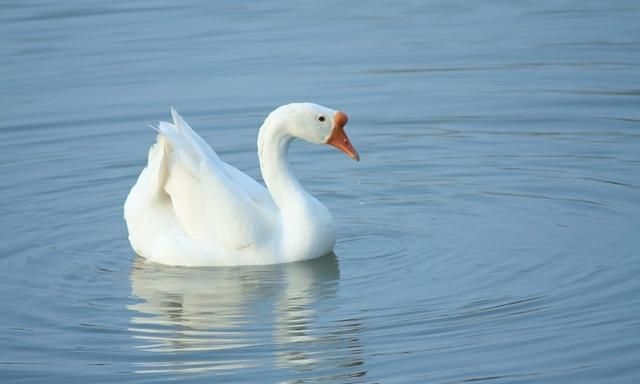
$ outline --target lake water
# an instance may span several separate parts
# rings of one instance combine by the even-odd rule
[[[119,382],[440,383],[486,382],[627,383],[640,382],[640,5],[637,1],[527,1],[213,2],[137,1],[133,2],[75,1],[4,1],[0,15],[0,102],[0,234],[0,377],[2,382],[91,383]],[[314,101],[349,113],[347,131],[363,159],[357,164],[333,149],[298,142],[292,147],[291,161],[304,186],[332,210],[339,233],[335,254],[310,262],[264,267],[226,268],[176,268],[147,263],[130,249],[122,213],[123,202],[144,164],[155,133],[145,125],[169,118],[169,106],[175,106],[225,160],[259,179],[255,142],[261,121],[275,106],[294,101]]]

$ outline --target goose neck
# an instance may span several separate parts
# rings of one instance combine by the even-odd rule
[[[297,205],[296,202],[303,202],[307,196],[307,194],[302,187],[290,167],[288,159],[288,151],[290,144],[294,138],[284,127],[275,125],[267,120],[260,130],[258,141],[258,147],[260,166],[264,181],[272,196],[276,204],[281,211],[286,211],[292,207]]]

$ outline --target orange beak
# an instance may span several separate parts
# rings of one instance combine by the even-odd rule
[[[360,158],[358,153],[351,143],[348,137],[344,131],[344,127],[348,120],[348,116],[344,113],[338,110],[334,117],[334,125],[332,129],[329,137],[326,142],[326,143],[335,147],[339,149],[345,153],[354,160],[359,161]]]

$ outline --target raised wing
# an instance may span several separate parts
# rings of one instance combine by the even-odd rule
[[[242,172],[222,161],[209,145],[198,135],[191,128],[176,111],[172,109],[174,124],[163,122],[158,125],[158,132],[168,141],[164,144],[166,173],[164,190],[170,197],[176,219],[187,235],[191,238],[217,244],[225,249],[245,249],[272,236],[277,227],[277,210],[268,191],[260,184]]]

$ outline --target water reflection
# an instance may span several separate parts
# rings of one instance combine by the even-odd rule
[[[363,364],[359,342],[360,324],[357,320],[336,320],[327,315],[332,312],[339,281],[339,269],[336,256],[331,254],[317,260],[272,266],[232,268],[178,268],[149,263],[140,258],[135,261],[131,273],[132,294],[143,301],[129,306],[133,313],[130,329],[139,349],[160,353],[149,355],[154,360],[136,363],[136,370],[141,373],[158,372],[172,372],[193,373],[239,369],[282,368],[304,373],[320,368],[342,369],[349,368],[344,374],[351,376],[365,373],[352,371]],[[274,351],[273,355],[265,354],[266,350]]]

